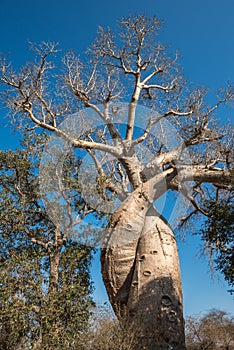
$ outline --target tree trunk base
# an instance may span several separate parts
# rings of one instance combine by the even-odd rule
[[[186,349],[185,342],[181,283],[179,262],[176,241],[173,233],[167,222],[154,210],[148,210],[144,225],[139,238],[124,246],[105,248],[102,253],[102,269],[104,281],[111,303],[118,318],[127,317],[133,329],[137,330],[137,336],[139,339],[139,345],[136,350],[144,349],[161,350],[165,349],[182,350]],[[120,237],[118,228],[113,229],[112,235],[116,237]],[[123,226],[119,228],[123,232]]]

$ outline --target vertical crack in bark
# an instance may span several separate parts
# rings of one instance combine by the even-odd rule
[[[131,270],[132,270],[131,282],[130,287],[131,289],[131,287],[135,281],[135,279],[133,282],[134,276],[134,274],[137,264],[138,249],[140,242],[141,238],[140,236],[137,242],[135,253],[135,255],[133,263]],[[134,288],[138,289],[137,290],[137,295],[139,295],[139,280],[137,275],[137,284],[135,284]],[[127,304],[128,304],[129,295],[128,293]]]
[[[162,251],[164,255],[165,258],[166,254],[164,248],[164,244],[163,239],[161,233],[161,231],[159,229],[157,223],[155,226],[157,230],[158,234],[161,244]]]

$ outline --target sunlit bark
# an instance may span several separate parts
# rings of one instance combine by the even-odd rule
[[[109,229],[109,233],[106,245],[103,249],[101,258],[103,279],[112,305],[118,317],[126,317],[137,327],[139,336],[139,350],[144,346],[148,349],[154,349],[158,346],[165,346],[172,345],[176,349],[185,349],[184,336],[184,328],[182,298],[182,293],[179,262],[175,238],[169,224],[162,218],[148,201],[145,195],[127,199],[113,218]]]

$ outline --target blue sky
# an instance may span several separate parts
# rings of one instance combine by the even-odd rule
[[[160,36],[160,40],[180,51],[181,57],[180,61],[184,67],[184,73],[188,80],[206,86],[210,89],[209,99],[212,100],[217,89],[223,86],[228,82],[234,82],[234,4],[233,0],[133,0],[125,0],[113,1],[101,0],[97,1],[91,0],[42,0],[38,1],[26,0],[1,0],[0,45],[0,51],[10,53],[14,62],[18,65],[22,64],[28,59],[27,42],[53,41],[58,42],[63,50],[72,49],[83,53],[95,37],[98,25],[107,26],[113,26],[118,18],[132,14],[144,13],[150,16],[156,15],[165,22]],[[196,314],[214,307],[223,309],[234,313],[234,307],[233,298],[226,291],[227,287],[222,278],[211,281],[208,270],[208,265],[205,260],[195,255],[199,254],[199,241],[189,235],[185,242],[179,243],[183,284],[185,314]],[[0,148],[15,148],[17,137],[10,132],[9,128],[4,126],[4,112],[0,110]],[[100,274],[97,258],[93,273],[96,286],[95,299],[99,302],[105,301],[106,297]],[[233,118],[232,114],[228,111],[228,115],[222,115],[223,121],[228,117]]]

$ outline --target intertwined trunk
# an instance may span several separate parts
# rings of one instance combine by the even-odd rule
[[[122,204],[113,217],[109,230],[105,246],[102,250],[101,258],[103,279],[112,305],[118,318],[127,317],[129,322],[135,322],[139,341],[139,349],[185,349],[182,301],[182,294],[179,263],[176,243],[174,235],[168,223],[157,212],[142,192],[138,190]]]

